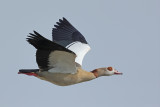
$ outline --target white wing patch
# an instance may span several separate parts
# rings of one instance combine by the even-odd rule
[[[66,48],[67,48],[75,53],[76,53],[77,56],[75,62],[76,62],[82,66],[82,62],[84,57],[89,50],[91,49],[89,45],[87,44],[85,44],[77,41],[75,42],[74,42],[66,46]]]
[[[54,51],[50,53],[49,58],[49,67],[51,67],[50,71],[49,69],[48,72],[57,73],[71,73],[73,74],[77,72],[76,68],[76,64],[75,61],[76,55],[75,55],[72,53],[67,52],[63,51]]]

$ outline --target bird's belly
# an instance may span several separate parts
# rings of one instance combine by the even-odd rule
[[[45,72],[42,72],[38,73],[38,78],[43,79],[41,80],[45,80],[54,84],[61,86],[65,86],[75,84],[80,82],[81,80],[77,78],[77,74],[71,74],[67,73],[69,74],[65,73],[67,74],[59,73],[55,73]]]

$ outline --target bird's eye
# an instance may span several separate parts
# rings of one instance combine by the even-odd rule
[[[112,71],[114,69],[112,67],[108,67],[107,70]]]

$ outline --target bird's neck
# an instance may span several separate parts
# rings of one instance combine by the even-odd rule
[[[94,69],[96,70],[91,71],[97,79],[99,77],[101,76],[104,76],[104,72],[105,74],[104,69],[103,71],[100,67],[99,69]]]
[[[77,70],[77,74],[75,74],[78,80],[78,82],[82,82],[91,80],[96,78],[94,74],[92,72],[88,72],[80,68],[80,69]]]
[[[97,70],[96,69],[92,71],[91,71],[97,79],[99,76]]]

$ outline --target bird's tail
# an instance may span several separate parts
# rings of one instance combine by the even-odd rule
[[[37,72],[39,72],[39,69],[20,69],[18,73],[19,74],[25,74],[31,76],[38,76]]]

